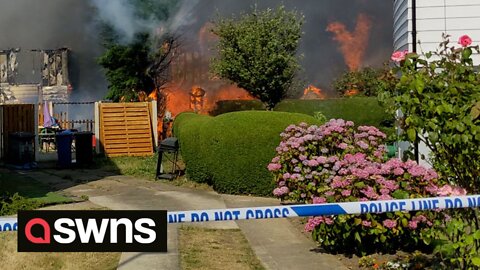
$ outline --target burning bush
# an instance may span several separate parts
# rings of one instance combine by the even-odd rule
[[[314,124],[319,122],[311,116],[293,113],[258,111],[244,111],[224,114],[214,117],[185,113],[179,115],[174,122],[174,134],[179,138],[181,154],[186,166],[186,173],[191,180],[211,184],[215,190],[223,193],[242,194],[270,195],[274,184],[272,176],[265,167],[275,154],[274,149],[279,142],[278,134],[290,123],[299,123],[303,121]]]
[[[272,193],[279,198],[306,203],[347,202],[415,198],[442,195],[458,195],[466,193],[463,189],[442,186],[435,170],[425,168],[412,161],[403,162],[397,159],[387,160],[383,143],[386,135],[373,126],[360,126],[355,129],[353,122],[334,119],[319,127],[305,124],[291,125],[281,134],[282,140],[276,149],[277,153],[267,168],[275,174],[277,186]],[[312,232],[313,238],[329,251],[345,251],[360,254],[376,251],[390,251],[400,248],[416,248],[423,243],[424,235],[428,234],[434,220],[442,214],[435,212],[419,211],[415,213],[398,212],[381,214],[350,215],[318,217],[313,217],[308,220],[305,229]]]

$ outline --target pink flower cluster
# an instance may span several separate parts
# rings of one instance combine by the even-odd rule
[[[312,231],[318,226],[323,223],[327,224],[328,225],[332,225],[334,222],[333,218],[329,217],[326,217],[320,216],[318,217],[313,217],[308,220],[305,226],[305,230],[306,232],[310,232]]]
[[[439,196],[465,196],[467,193],[466,189],[459,187],[453,187],[447,184],[437,190],[436,194]]]
[[[300,202],[319,204],[331,202],[386,200],[397,198],[411,198],[437,196],[456,196],[465,194],[465,190],[447,185],[442,186],[439,181],[439,176],[434,170],[425,168],[410,160],[405,162],[398,159],[386,159],[386,149],[384,142],[386,135],[377,128],[369,126],[360,126],[356,129],[352,122],[339,119],[333,119],[321,126],[309,126],[303,123],[299,125],[290,125],[281,134],[282,140],[276,149],[277,154],[268,166],[269,170],[274,173],[277,184],[273,194],[280,198]],[[407,225],[394,216],[378,215],[363,217],[357,226],[364,228],[383,226],[384,229],[391,230],[400,226],[407,228],[413,231],[421,224],[431,225],[431,221],[419,211],[419,214],[408,219]],[[321,224],[331,225],[341,221],[332,217],[311,217],[304,228],[308,231],[312,231]],[[356,216],[351,215],[346,220],[353,220]]]

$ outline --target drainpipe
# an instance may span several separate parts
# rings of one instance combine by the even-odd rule
[[[416,17],[416,0],[411,0],[412,16],[412,52],[415,53],[417,52],[417,36]],[[419,163],[420,159],[419,154],[419,140],[418,135],[417,133],[416,138],[416,139],[414,143],[414,154],[416,162]]]

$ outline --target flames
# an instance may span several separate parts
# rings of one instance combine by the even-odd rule
[[[340,49],[344,57],[346,63],[348,67],[351,71],[357,70],[360,66],[368,44],[369,35],[371,26],[371,22],[368,16],[362,13],[357,17],[356,26],[354,32],[348,31],[343,23],[339,22],[333,22],[328,25],[326,30],[334,34],[334,40],[340,43]]]
[[[309,85],[308,87],[304,89],[304,92],[302,97],[300,98],[303,99],[326,99],[326,96],[321,89],[316,87],[313,85]]]
[[[195,112],[203,114],[206,114],[214,109],[217,101],[224,100],[253,100],[254,98],[245,90],[233,85],[224,86],[218,89],[205,89],[202,87],[195,85],[188,90],[190,88],[173,83],[167,86],[164,91],[166,94],[166,110],[172,113],[174,117],[183,112]]]

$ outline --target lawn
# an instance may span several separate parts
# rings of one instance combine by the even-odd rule
[[[55,204],[72,202],[72,199],[61,195],[53,191],[51,187],[38,181],[29,177],[23,175],[19,172],[14,172],[4,169],[0,169],[0,191],[1,195],[8,196],[18,193],[21,196],[26,198],[35,200],[44,205],[48,205]]]
[[[181,262],[181,268],[186,270],[195,269],[264,269],[260,262],[250,247],[240,229],[215,229],[187,226],[180,227],[179,242],[179,247]]]

